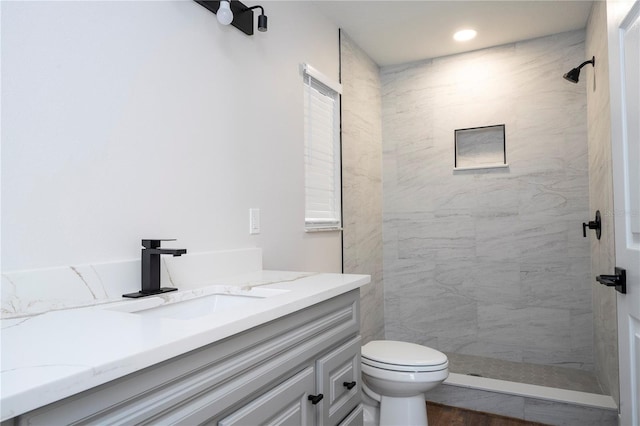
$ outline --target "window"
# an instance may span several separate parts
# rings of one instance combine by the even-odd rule
[[[303,67],[304,85],[305,171],[305,230],[312,231],[336,230],[341,229],[341,176],[340,153],[340,101],[341,85],[332,81],[306,63]]]

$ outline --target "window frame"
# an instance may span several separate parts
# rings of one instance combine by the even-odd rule
[[[304,95],[304,161],[305,177],[304,181],[305,197],[305,232],[334,231],[342,229],[342,200],[341,145],[341,98],[342,88],[341,84],[335,82],[308,64],[302,64]],[[313,126],[309,126],[309,119],[313,119],[316,124],[325,125],[331,121],[332,129],[325,128],[319,132],[313,132]],[[320,141],[319,149],[313,149],[313,141]],[[319,163],[313,170],[309,169],[312,162]],[[322,163],[326,163],[329,157],[331,166],[323,167]],[[314,110],[321,113],[314,118],[312,115]],[[325,107],[329,106],[333,107],[330,113]],[[309,109],[315,105],[316,109]]]

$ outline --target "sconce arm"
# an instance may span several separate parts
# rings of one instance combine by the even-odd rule
[[[264,8],[262,6],[258,5],[255,6],[246,8],[245,11],[247,11],[259,8],[261,10],[261,14],[264,15]]]

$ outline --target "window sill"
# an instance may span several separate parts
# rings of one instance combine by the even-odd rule
[[[324,227],[320,228],[305,228],[305,232],[308,233],[326,232],[341,231],[342,231],[343,227]]]

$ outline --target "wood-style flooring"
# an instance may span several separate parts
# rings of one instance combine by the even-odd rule
[[[546,426],[541,423],[533,422],[487,413],[463,409],[439,404],[431,402],[427,402],[427,406],[429,426]]]

